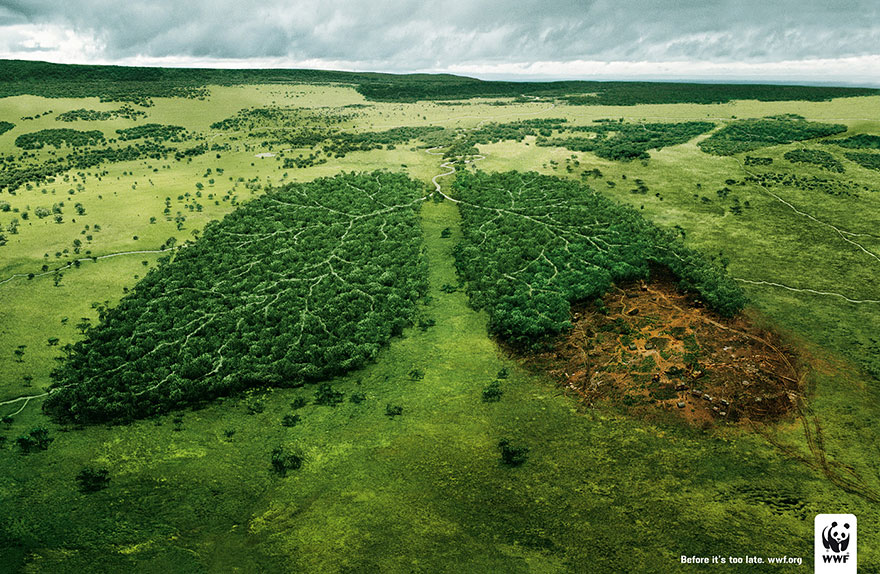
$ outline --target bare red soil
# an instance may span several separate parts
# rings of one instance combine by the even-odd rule
[[[679,292],[672,277],[656,274],[650,283],[638,282],[617,287],[604,297],[602,305],[592,303],[572,306],[572,331],[555,339],[551,350],[525,356],[526,363],[547,373],[561,384],[581,395],[587,406],[609,401],[635,414],[651,414],[659,410],[673,412],[692,424],[703,425],[718,421],[769,421],[778,419],[794,407],[800,387],[796,358],[776,334],[756,326],[746,317],[722,318],[703,307],[697,298]]]

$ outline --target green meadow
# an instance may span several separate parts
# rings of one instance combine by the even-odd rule
[[[730,121],[786,114],[847,126],[841,137],[880,133],[880,96],[803,101],[579,107],[553,98],[529,100],[476,98],[441,104],[370,101],[346,85],[267,84],[211,87],[205,99],[154,97],[143,118],[61,122],[55,116],[73,110],[118,111],[121,102],[22,95],[0,98],[0,119],[16,126],[0,136],[0,154],[16,165],[38,165],[71,152],[47,146],[23,158],[16,137],[51,129],[99,130],[110,140],[119,130],[149,123],[184,126],[193,140],[169,145],[181,150],[202,143],[217,147],[190,158],[146,158],[62,171],[51,180],[0,192],[0,232],[7,239],[0,252],[0,571],[29,573],[138,572],[695,572],[701,567],[681,564],[680,556],[801,557],[804,565],[762,566],[760,571],[804,571],[811,563],[814,514],[844,512],[858,515],[860,571],[880,572],[880,494],[880,231],[880,173],[847,159],[844,148],[805,140],[727,156],[708,155],[696,145]],[[336,407],[314,403],[318,385],[255,389],[193,408],[120,425],[61,425],[40,410],[65,344],[76,342],[150,270],[198,237],[204,227],[275,186],[349,172],[381,170],[405,173],[433,193],[432,177],[448,171],[429,137],[337,157],[306,167],[285,167],[285,160],[314,150],[282,141],[301,127],[327,126],[344,133],[378,132],[398,127],[442,126],[449,138],[464,138],[482,125],[558,117],[577,127],[608,118],[630,122],[712,121],[715,130],[683,144],[649,150],[650,159],[621,162],[558,147],[539,146],[536,135],[482,145],[459,170],[529,171],[575,179],[682,236],[686,245],[725,267],[751,299],[745,315],[780,333],[799,358],[801,408],[774,422],[688,426],[667,413],[640,420],[609,404],[588,407],[540,373],[531,370],[487,334],[487,314],[472,309],[453,263],[453,249],[461,236],[458,206],[433,194],[419,213],[430,284],[412,323],[365,367],[328,381],[343,399]],[[262,124],[235,133],[210,127],[244,110],[275,107],[301,112],[283,135]],[[809,148],[831,153],[845,171],[784,159],[787,152]],[[108,470],[109,484],[93,493],[79,487],[77,476],[86,466]],[[39,426],[49,430],[48,449],[23,453],[15,441]],[[302,468],[274,473],[270,455],[277,448],[302,454]],[[503,464],[499,442],[505,440],[527,454],[520,465]],[[482,400],[483,389],[498,379],[502,393],[497,403]],[[755,572],[756,566],[726,564],[723,571]],[[746,165],[745,155],[773,159],[768,165]],[[448,194],[454,174],[436,180]]]

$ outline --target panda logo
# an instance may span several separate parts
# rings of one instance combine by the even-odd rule
[[[844,552],[848,548],[850,540],[850,532],[847,532],[850,526],[847,522],[843,526],[844,531],[838,530],[838,524],[835,520],[830,527],[826,526],[822,532],[822,540],[825,548],[836,553]]]

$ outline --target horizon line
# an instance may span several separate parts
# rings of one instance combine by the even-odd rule
[[[540,83],[572,82],[687,83],[713,85],[780,85],[813,87],[880,88],[880,79],[872,81],[841,77],[832,79],[817,79],[795,74],[789,77],[770,77],[758,74],[720,72],[690,75],[675,73],[666,75],[655,73],[601,73],[585,74],[563,73],[542,75],[532,71],[514,72],[509,70],[495,72],[491,71],[479,72],[476,66],[454,66],[450,69],[424,69],[414,68],[406,71],[356,66],[349,62],[311,60],[285,63],[278,59],[238,59],[175,57],[153,58],[138,57],[121,59],[116,61],[100,60],[92,62],[76,61],[59,61],[51,59],[27,58],[20,54],[0,54],[0,61],[14,61],[40,63],[67,66],[93,66],[104,67],[246,71],[294,71],[339,72],[357,74],[383,74],[397,76],[417,75],[450,76],[489,82]],[[597,65],[612,66],[616,64],[635,67],[648,65],[662,67],[670,62],[588,62]],[[516,67],[533,68],[541,63],[527,65],[520,64],[489,65],[490,68]],[[771,65],[783,65],[787,62],[776,62]]]

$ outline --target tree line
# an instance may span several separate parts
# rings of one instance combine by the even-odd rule
[[[760,148],[825,137],[842,133],[848,129],[845,125],[813,122],[795,116],[779,116],[767,118],[734,120],[698,144],[702,151],[716,155],[727,156],[742,152],[749,152]]]
[[[536,142],[538,146],[554,146],[563,147],[572,151],[591,152],[605,159],[623,161],[649,158],[648,150],[656,149],[684,143],[714,128],[715,123],[697,121],[676,123],[614,123],[602,122],[595,125],[577,126],[569,126],[566,131],[573,133],[585,132],[593,134],[591,138],[566,135],[550,139],[543,137]]]
[[[156,141],[164,141],[181,142],[187,140],[187,133],[185,127],[174,125],[167,125],[152,123],[116,130],[119,141],[127,141],[137,139],[150,139]]]
[[[843,164],[832,155],[826,151],[813,149],[797,149],[786,152],[783,157],[787,160],[793,163],[804,163],[818,166],[826,170],[842,174],[845,170]]]
[[[81,121],[102,121],[117,118],[131,119],[135,121],[141,117],[146,117],[147,114],[143,111],[134,109],[131,105],[126,104],[115,110],[101,111],[81,108],[61,113],[55,117],[56,121],[68,122]]]
[[[369,100],[404,102],[423,100],[457,100],[478,97],[510,98],[527,101],[523,96],[561,98],[571,105],[625,105],[675,103],[725,103],[733,100],[752,99],[763,101],[826,101],[833,98],[877,95],[880,89],[858,88],[741,84],[737,85],[657,82],[610,82],[588,81],[532,82],[487,81],[446,74],[390,74],[293,69],[283,70],[247,70],[70,65],[18,60],[0,60],[0,97],[29,94],[47,97],[98,97],[104,101],[126,101],[148,106],[155,97],[204,98],[209,91],[204,86],[279,83],[339,83],[351,85]]]
[[[27,150],[41,149],[47,145],[57,148],[68,146],[76,147],[94,145],[105,141],[104,134],[98,130],[83,131],[65,128],[46,129],[35,132],[26,133],[18,136],[15,141],[16,146]]]

